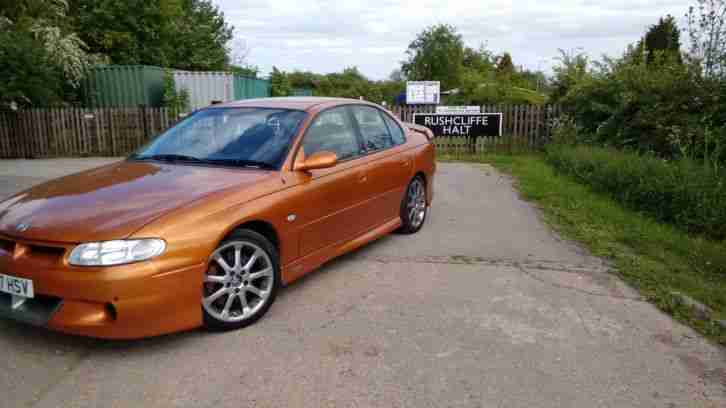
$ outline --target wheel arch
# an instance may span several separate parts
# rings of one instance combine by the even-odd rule
[[[280,241],[280,237],[276,229],[272,223],[259,219],[253,220],[246,220],[230,228],[229,230],[222,239],[222,241],[228,237],[236,231],[247,229],[258,233],[270,241],[278,252],[278,257],[281,248]]]

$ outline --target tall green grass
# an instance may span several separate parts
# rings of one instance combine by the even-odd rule
[[[553,145],[547,148],[546,161],[559,172],[566,174],[600,192],[605,193],[630,209],[646,214],[659,221],[670,224],[691,233],[703,234],[713,239],[722,240],[726,237],[726,175],[704,166],[686,160],[671,162],[649,156],[603,148],[583,146]]]

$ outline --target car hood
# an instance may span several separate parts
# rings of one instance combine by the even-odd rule
[[[123,161],[117,163],[50,181],[18,194],[0,203],[0,231],[8,235],[31,240],[62,242],[81,242],[111,240],[125,238],[146,224],[175,209],[214,193],[230,190],[238,191],[270,176],[272,172],[263,170],[168,164],[155,162]]]

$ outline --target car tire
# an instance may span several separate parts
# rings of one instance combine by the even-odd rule
[[[221,242],[210,257],[203,281],[202,300],[203,323],[206,328],[213,330],[231,330],[243,328],[256,322],[268,311],[275,299],[280,283],[280,272],[278,252],[273,244],[261,234],[251,230],[242,229],[234,232]]]
[[[408,185],[401,203],[400,210],[400,217],[403,225],[396,231],[403,234],[412,234],[418,232],[424,224],[428,213],[428,207],[426,201],[426,184],[422,176],[417,175]]]

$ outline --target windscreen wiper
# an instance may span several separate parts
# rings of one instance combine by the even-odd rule
[[[131,158],[141,160],[153,160],[173,162],[205,162],[207,161],[193,156],[178,154],[154,154],[156,155],[144,156],[135,156]]]
[[[250,160],[242,159],[208,159],[207,161],[211,163],[215,163],[235,166],[253,168],[257,168],[267,170],[276,170],[275,166],[269,163],[261,161]]]
[[[264,169],[265,170],[276,170],[275,166],[266,162],[252,160],[238,159],[202,159],[197,157],[179,154],[158,154],[146,156],[136,155],[130,157],[135,160],[154,160],[170,162],[183,162],[200,163],[222,165],[243,167]]]

